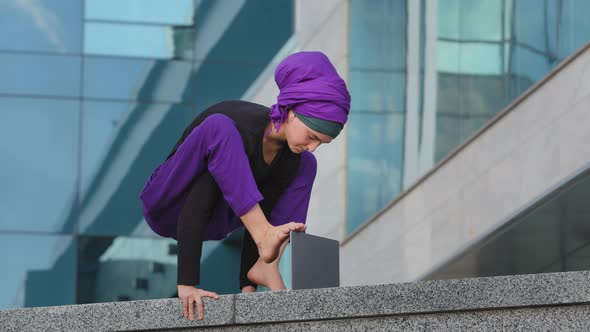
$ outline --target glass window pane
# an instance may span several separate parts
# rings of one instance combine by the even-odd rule
[[[461,28],[461,39],[465,40],[488,41],[496,41],[500,42],[502,37],[502,1],[462,1],[460,6],[461,18],[460,26]]]
[[[358,1],[351,1],[350,18],[350,67],[357,69],[365,69],[372,68],[405,70],[406,58],[407,23],[407,16],[406,1],[393,1],[389,0],[375,1]]]
[[[16,98],[0,98],[0,153],[3,157],[3,161],[0,165],[0,184],[0,229],[11,230],[72,232],[75,220],[74,209],[76,193],[79,132],[79,102],[74,100],[26,99]]]
[[[460,54],[460,73],[468,74],[489,75],[498,75],[503,73],[503,70],[501,54],[501,44],[463,43],[460,47],[461,56]]]
[[[436,129],[435,152],[435,158],[434,162],[435,164],[444,158],[453,150],[462,143],[461,136],[461,114],[458,109],[437,109],[436,118]]]
[[[446,41],[437,41],[437,54],[436,58],[437,62],[437,69],[439,72],[456,73],[460,72],[460,65],[459,61],[460,55],[460,47],[459,43]]]
[[[78,303],[114,302],[118,301],[166,298],[172,297],[176,293],[177,259],[175,248],[177,241],[170,239],[143,239],[123,237],[84,237],[79,237],[78,284]]]
[[[548,50],[547,37],[546,31],[552,28],[548,26],[545,14],[546,7],[550,1],[546,1],[540,2],[536,0],[519,0],[515,2],[515,36],[518,43],[535,49],[541,52],[544,52]],[[554,9],[550,7],[546,9],[554,13]]]
[[[459,29],[460,25],[460,6],[463,2],[460,0],[439,0],[437,4],[437,8],[438,12],[437,14],[438,34],[439,38],[443,38],[455,40],[459,40],[461,38]]]
[[[67,305],[76,303],[76,240],[70,236],[25,235],[15,234],[0,234],[0,251],[4,253],[19,253],[0,255],[0,264],[2,268],[2,281],[0,285],[0,309],[45,306]]]
[[[81,50],[81,12],[82,1],[76,0],[28,1],[7,0],[9,1],[0,1],[0,49],[52,52],[61,53],[74,53],[79,54]]]
[[[84,97],[131,100],[177,102],[194,100],[193,91],[188,91],[187,86],[192,74],[192,63],[177,61],[162,61],[116,58],[92,57],[86,57],[84,65]]]
[[[194,0],[177,0],[173,1],[165,0],[86,0],[85,5],[85,18],[88,20],[98,20],[119,21],[153,23],[163,23],[173,25],[192,25],[194,12]]]
[[[193,51],[193,29],[191,28],[157,25],[147,25],[89,22],[85,22],[85,33],[84,50],[85,54],[122,56],[155,58],[164,59],[192,59]]]
[[[376,114],[352,114],[348,125],[349,135],[348,180],[348,209],[347,232],[350,233],[370,217],[377,212],[401,192],[403,157],[404,114]]]
[[[235,61],[240,63],[259,64],[269,64],[294,33],[294,0],[254,1],[216,0],[203,2],[198,8],[196,14],[196,59],[200,61],[208,60],[217,61]]]
[[[485,75],[460,76],[461,100],[460,108],[462,116],[462,121],[461,125],[462,131],[461,137],[465,140],[469,137],[497,113],[502,110],[508,101],[505,92],[508,88],[507,86],[508,81],[503,76]]]
[[[528,49],[520,47],[513,48],[512,61],[513,74],[519,77],[529,80],[533,84],[542,78],[551,71],[551,70],[556,63],[550,63],[545,56],[535,53]]]
[[[590,2],[585,0],[566,0],[558,3],[562,5],[562,21],[560,25],[559,34],[558,56],[561,60],[570,55],[590,40],[590,20],[588,20],[588,14],[590,11]]]
[[[405,80],[406,74],[402,73],[383,71],[370,71],[350,70],[350,86],[351,94],[355,96],[352,100],[351,105],[351,109],[356,112],[399,112],[405,109],[405,97],[406,91]]]
[[[7,94],[66,96],[78,97],[80,94],[80,57],[74,56],[63,56],[23,54],[0,53],[0,93]]]
[[[82,141],[83,140],[80,203],[80,232],[84,234],[99,235],[128,235],[140,232],[144,222],[139,195],[143,186],[155,168],[166,159],[168,154],[190,121],[191,107],[171,104],[146,104],[88,101],[83,106]]]
[[[230,63],[216,64],[210,62],[196,63],[194,72],[186,91],[190,91],[190,96],[198,102],[199,106],[195,111],[195,114],[203,110],[207,107],[213,104],[224,100],[243,99],[248,99],[248,92],[263,71],[267,65],[250,65]]]

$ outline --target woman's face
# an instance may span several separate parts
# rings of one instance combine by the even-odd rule
[[[288,113],[287,125],[285,127],[285,135],[289,146],[292,152],[298,154],[307,151],[314,152],[321,143],[330,143],[333,138],[327,135],[315,131],[306,126],[291,110]]]

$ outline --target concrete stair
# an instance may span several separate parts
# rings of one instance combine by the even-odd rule
[[[205,319],[192,321],[182,318],[180,299],[170,299],[0,310],[0,331],[118,331],[147,330],[194,331],[203,329],[209,331],[390,331],[394,330],[417,331],[590,331],[590,271],[574,272],[415,282],[397,284],[265,292],[221,296],[220,300],[204,299]]]

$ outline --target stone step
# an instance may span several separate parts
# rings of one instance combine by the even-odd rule
[[[182,317],[180,299],[169,299],[0,310],[0,326],[3,331],[86,331],[173,330],[192,331],[206,326],[208,331],[266,331],[271,330],[292,331],[425,330],[446,331],[551,330],[590,331],[590,271],[415,282],[396,284],[264,292],[221,296],[218,300],[204,298],[205,317],[203,321],[190,321]]]

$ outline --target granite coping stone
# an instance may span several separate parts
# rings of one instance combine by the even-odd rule
[[[590,271],[571,272],[479,278],[412,282],[396,284],[266,292],[245,294],[223,295],[217,300],[204,298],[205,317],[203,321],[190,321],[182,317],[181,304],[179,298],[151,300],[0,310],[0,325],[3,331],[42,330],[66,330],[70,331],[97,330],[127,330],[172,329],[206,326],[224,326],[238,324],[250,324],[342,319],[417,314],[421,314],[550,306],[590,304]]]

